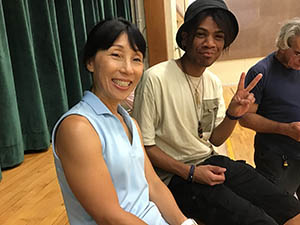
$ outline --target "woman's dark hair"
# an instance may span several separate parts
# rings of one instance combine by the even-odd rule
[[[109,49],[122,32],[126,33],[128,36],[129,43],[132,49],[136,51],[140,51],[145,58],[146,44],[145,40],[139,29],[135,25],[128,21],[122,18],[117,18],[115,19],[104,20],[100,22],[92,29],[88,35],[86,43],[84,49],[83,58],[83,62],[85,66],[90,58],[94,57],[99,50],[105,50]]]
[[[184,31],[185,31],[190,34],[195,35],[195,31],[196,31],[199,25],[206,17],[211,16],[220,29],[224,32],[225,36],[224,43],[224,49],[226,49],[231,43],[234,39],[236,35],[234,31],[232,23],[232,19],[229,14],[225,10],[221,9],[212,8],[203,11],[193,18],[187,25]]]

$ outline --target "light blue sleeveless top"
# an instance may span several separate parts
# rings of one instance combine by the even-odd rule
[[[61,163],[55,152],[55,133],[58,126],[63,119],[69,115],[74,114],[81,115],[88,119],[98,134],[101,141],[103,156],[108,168],[115,188],[117,193],[120,206],[125,210],[135,215],[150,225],[164,225],[168,224],[162,217],[156,205],[149,200],[149,191],[148,184],[145,177],[144,170],[144,154],[137,129],[134,122],[123,108],[119,105],[118,111],[122,116],[132,134],[132,143],[130,143],[121,123],[97,97],[92,92],[86,91],[82,100],[61,117],[55,126],[52,135],[52,145],[58,179],[63,196],[65,205],[69,220],[71,225],[85,225],[96,224],[92,217],[87,213],[73,194],[66,180]]]

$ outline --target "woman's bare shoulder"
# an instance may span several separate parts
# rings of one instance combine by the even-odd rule
[[[87,150],[91,146],[97,146],[101,147],[101,143],[97,134],[95,130],[87,118],[83,116],[79,115],[71,115],[63,119],[57,130],[55,143],[56,145],[56,149],[58,153],[62,150],[67,151],[69,150],[73,152],[77,149],[77,150],[82,151],[83,149]],[[77,147],[81,146],[81,148]],[[85,148],[82,147],[85,146]]]

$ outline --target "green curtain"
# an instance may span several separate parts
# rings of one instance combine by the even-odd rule
[[[107,18],[121,17],[131,20],[130,0],[0,0],[0,134],[0,180],[1,176],[1,169],[13,167],[21,163],[24,159],[24,152],[45,150],[50,146],[51,138],[51,131],[58,118],[72,106],[81,99],[84,90],[89,89],[91,82],[91,77],[85,70],[81,63],[82,50],[88,31],[98,22]]]

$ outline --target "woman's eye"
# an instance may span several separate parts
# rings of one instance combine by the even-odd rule
[[[112,53],[111,55],[115,57],[120,57],[120,55],[116,53]]]
[[[137,62],[141,62],[143,61],[139,58],[134,58],[133,60]]]

